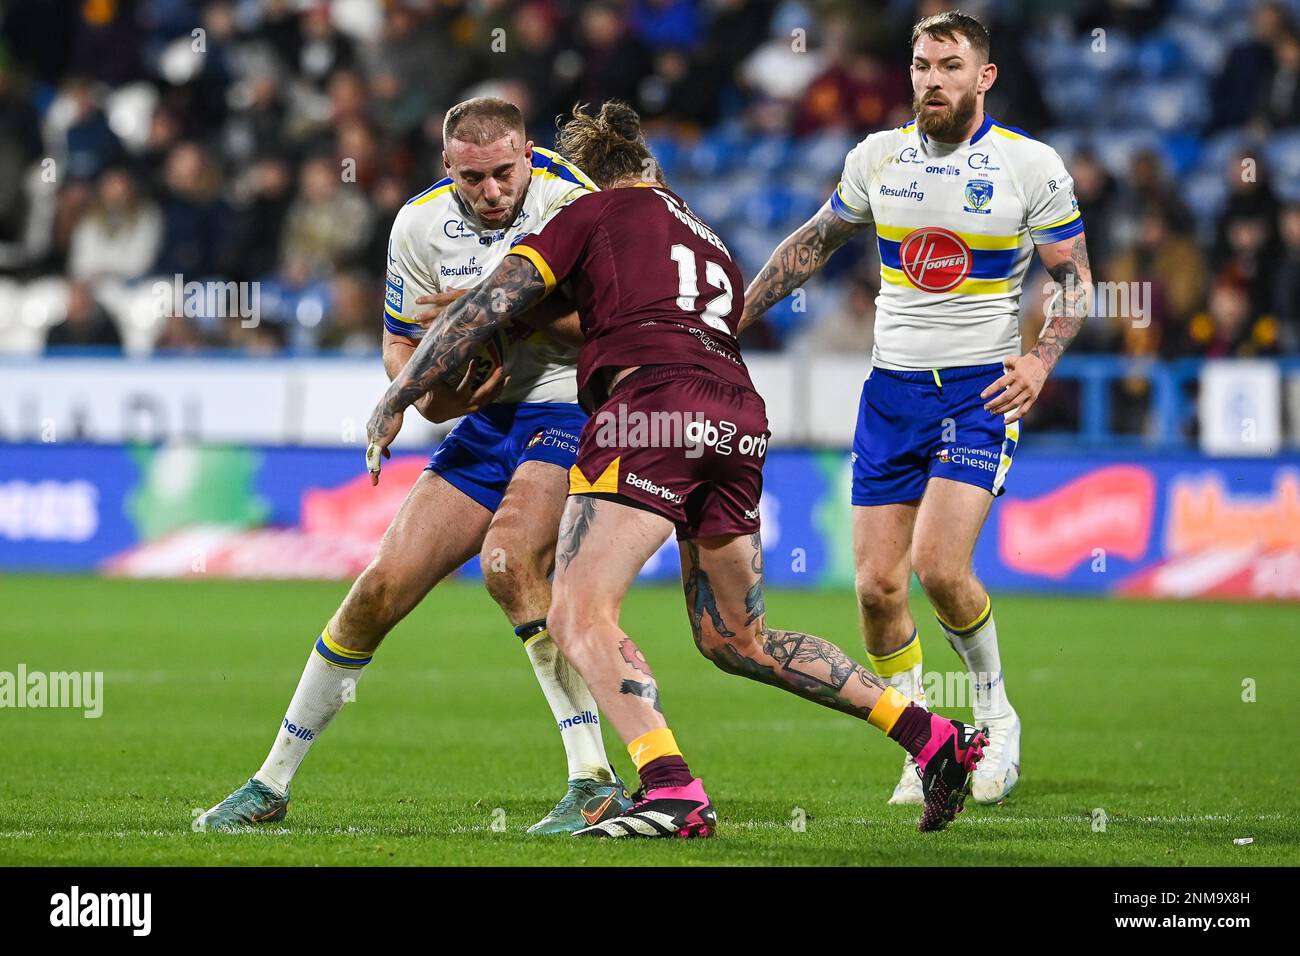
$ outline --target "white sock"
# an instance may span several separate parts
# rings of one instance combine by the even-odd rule
[[[974,694],[973,709],[976,722],[1008,716],[1012,711],[1006,692],[998,646],[996,626],[991,613],[991,600],[981,615],[966,628],[952,628],[940,618],[940,622],[949,643],[961,658],[970,677]]]
[[[544,695],[556,720],[567,755],[569,779],[583,778],[609,781],[613,779],[603,741],[596,702],[582,677],[560,652],[544,625],[538,630],[535,622],[517,627],[516,634],[524,639],[524,646]]]
[[[293,777],[311,747],[346,702],[355,699],[355,686],[371,657],[370,653],[348,650],[335,643],[326,629],[317,640],[266,760],[254,777],[282,795],[288,790]]]
[[[926,706],[926,702],[923,681],[923,669],[922,650],[918,633],[915,629],[912,637],[899,649],[886,655],[874,655],[868,651],[868,659],[883,681],[922,707]]]
[[[926,701],[923,683],[922,664],[919,662],[911,668],[882,679],[889,685],[922,707],[926,707]]]

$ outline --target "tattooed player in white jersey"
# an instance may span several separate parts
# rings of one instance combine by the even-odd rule
[[[998,803],[1015,787],[1020,775],[1020,721],[1006,694],[991,601],[972,568],[972,552],[994,498],[1001,493],[1019,438],[1019,421],[1034,403],[1046,378],[1076,335],[1090,306],[1091,272],[1072,182],[1055,150],[986,115],[983,102],[997,75],[985,27],[973,18],[951,10],[919,21],[912,32],[913,121],[898,129],[873,133],[850,152],[836,193],[811,220],[781,243],[747,290],[742,329],[815,273],[839,247],[874,223],[882,268],[871,370],[863,388],[854,443],[852,504],[857,593],[869,658],[880,675],[906,695],[923,703],[921,645],[907,604],[909,577],[914,569],[948,640],[962,659],[973,683],[975,722],[991,739],[971,784],[977,802]],[[1033,350],[1020,355],[1019,300],[1023,279],[1035,249],[1058,287],[1045,325]],[[923,802],[914,762],[909,757],[890,803]]]
[[[204,828],[222,830],[281,820],[287,813],[290,783],[308,750],[339,711],[384,637],[445,577],[481,552],[486,585],[521,639],[559,729],[568,756],[568,788],[562,800],[528,832],[567,834],[620,812],[632,803],[606,758],[596,704],[582,678],[561,655],[545,627],[558,527],[586,414],[577,403],[576,349],[538,332],[510,343],[495,343],[503,364],[475,389],[467,376],[460,389],[437,387],[416,406],[423,416],[439,422],[468,412],[442,442],[392,522],[376,555],[318,637],[265,763],[251,779],[201,818]],[[513,245],[577,197],[597,189],[574,165],[528,141],[519,109],[504,100],[480,96],[452,107],[443,126],[447,177],[410,200],[397,214],[389,242],[384,313],[384,366],[390,380],[398,375],[415,351],[428,324],[455,295],[474,287],[499,264]],[[573,310],[562,298],[553,308],[558,316]]]

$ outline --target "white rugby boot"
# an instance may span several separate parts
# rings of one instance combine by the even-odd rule
[[[1017,713],[1012,709],[1006,716],[975,721],[985,731],[990,741],[984,748],[984,758],[973,773],[971,796],[976,802],[982,804],[1000,804],[1017,785],[1020,773],[1020,747],[1021,725]]]
[[[920,774],[915,759],[909,754],[905,759],[901,777],[888,801],[888,805],[923,805],[924,799]]]

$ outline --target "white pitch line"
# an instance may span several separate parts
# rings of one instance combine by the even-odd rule
[[[221,834],[225,837],[251,836],[262,837],[293,836],[336,836],[429,837],[513,831],[492,831],[489,826],[457,824],[445,831],[432,829],[386,829],[371,827],[325,828],[253,827]],[[1122,814],[1108,814],[1107,823],[1177,824],[1215,822],[1249,823],[1290,819],[1287,814],[1274,813],[1240,816],[1217,814],[1162,816],[1126,816]],[[0,832],[0,839],[31,839],[37,837],[79,836],[124,838],[153,837],[185,838],[192,833],[187,825],[184,829],[87,832],[13,830]],[[956,825],[998,826],[1003,825],[1054,823],[1090,824],[1091,818],[1083,815],[1018,817],[1007,815],[962,815]],[[894,821],[877,818],[829,819],[812,816],[806,822],[810,829],[822,824],[834,826],[880,827],[893,825]],[[720,824],[727,830],[790,830],[790,821],[754,820],[728,820],[724,817]],[[524,833],[520,827],[513,832]]]

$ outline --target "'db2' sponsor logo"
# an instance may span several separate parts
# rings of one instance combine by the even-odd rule
[[[730,455],[735,451],[742,455],[764,457],[767,445],[767,435],[743,434],[736,440],[737,426],[730,421],[722,420],[715,424],[709,418],[701,418],[692,421],[685,427],[685,437],[690,447],[697,448],[708,447],[721,455]]]

